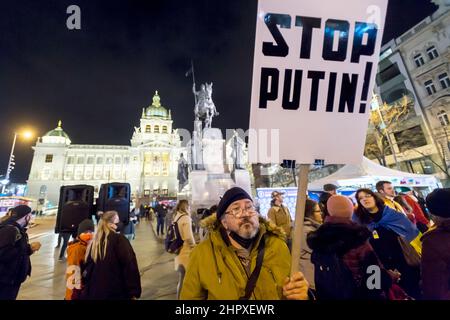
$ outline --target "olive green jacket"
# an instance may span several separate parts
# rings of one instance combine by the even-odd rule
[[[221,225],[212,215],[209,220],[210,231],[208,237],[203,241],[192,251],[181,291],[180,299],[236,300],[244,296],[248,277],[232,245],[225,242],[220,231]],[[252,272],[255,268],[259,242],[265,233],[265,251],[261,271],[250,299],[261,300],[277,300],[282,298],[282,287],[290,272],[291,256],[284,239],[284,231],[260,217],[260,231],[250,253]]]

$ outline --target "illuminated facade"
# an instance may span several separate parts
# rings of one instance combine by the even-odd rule
[[[130,146],[98,145],[80,145],[72,144],[69,137],[62,128],[61,122],[58,123],[58,127],[50,131],[37,141],[33,148],[34,155],[28,181],[28,191],[27,196],[37,199],[46,199],[57,205],[60,187],[64,185],[85,184],[94,186],[97,192],[101,184],[111,182],[127,182],[131,184],[133,197],[138,197],[159,195],[164,196],[176,196],[178,186],[177,175],[178,161],[181,153],[185,152],[181,146],[180,137],[172,127],[173,121],[171,115],[171,111],[162,106],[157,90],[151,106],[143,109],[139,127],[135,127]]]

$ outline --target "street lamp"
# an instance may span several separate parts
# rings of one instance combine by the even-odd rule
[[[11,171],[15,168],[15,158],[14,151],[17,138],[18,135],[22,136],[26,139],[29,139],[33,137],[33,133],[30,131],[24,131],[19,133],[17,132],[14,133],[13,143],[11,149],[11,151],[9,159],[5,177],[1,182],[2,186],[2,193],[6,192],[5,191],[6,186],[9,182],[10,175]]]

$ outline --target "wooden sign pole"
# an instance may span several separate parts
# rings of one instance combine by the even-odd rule
[[[294,231],[292,239],[292,251],[291,272],[291,276],[295,273],[299,271],[299,267],[301,250],[301,241],[303,233],[304,220],[307,189],[308,181],[308,177],[310,165],[308,164],[301,164],[298,176],[298,186],[296,206],[295,225]]]

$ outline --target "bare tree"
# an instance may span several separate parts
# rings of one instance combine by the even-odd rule
[[[393,143],[390,142],[390,134],[394,131],[394,127],[398,125],[399,122],[405,120],[408,116],[414,105],[414,101],[405,94],[401,100],[390,105],[389,106],[386,102],[379,106],[379,110],[371,110],[370,119],[370,124],[374,129],[372,133],[367,136],[365,150],[365,155],[370,158],[376,158],[382,166],[387,166],[386,156],[394,153],[393,147]]]

